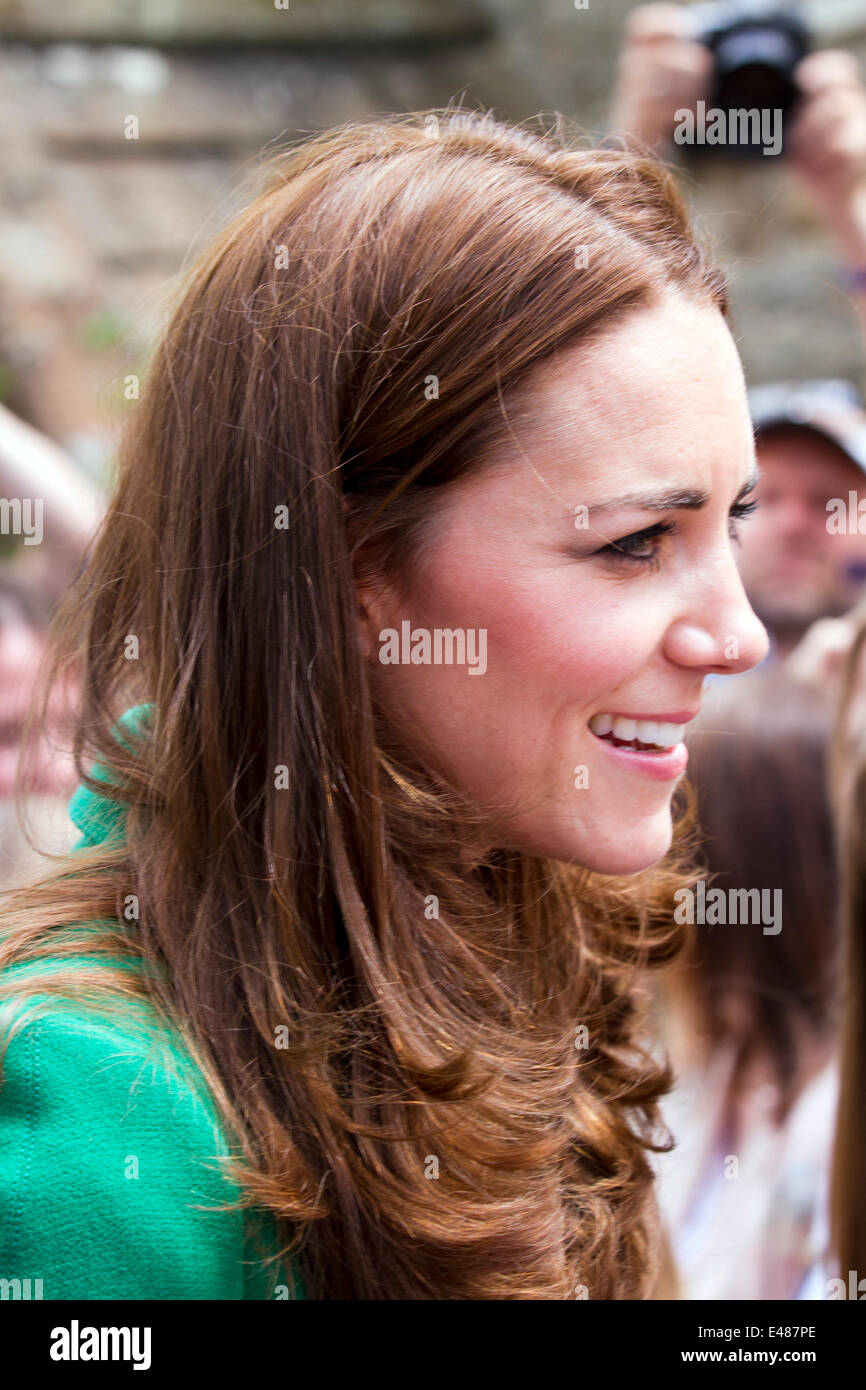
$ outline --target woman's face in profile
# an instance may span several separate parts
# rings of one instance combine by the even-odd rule
[[[364,640],[378,697],[410,735],[420,736],[442,774],[486,809],[496,808],[502,844],[611,874],[638,872],[662,858],[671,843],[671,796],[686,766],[683,727],[698,713],[705,676],[747,670],[767,654],[767,635],[746,600],[733,555],[737,512],[754,483],[753,438],[739,357],[721,314],[671,292],[660,306],[637,310],[602,337],[541,365],[527,383],[533,418],[489,464],[446,491],[428,542],[402,588],[362,592]],[[451,640],[446,630],[463,634],[465,651]]]

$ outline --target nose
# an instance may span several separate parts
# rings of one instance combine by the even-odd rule
[[[710,673],[733,674],[749,670],[764,659],[769,649],[769,635],[749,603],[732,553],[728,551],[721,566],[712,570],[701,589],[691,590],[687,610],[669,626],[665,636],[664,651],[668,659],[679,665]]]

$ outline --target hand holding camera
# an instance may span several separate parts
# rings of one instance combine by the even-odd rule
[[[809,194],[817,212],[834,233],[847,260],[854,266],[866,267],[866,90],[861,81],[858,65],[851,55],[838,50],[811,54],[797,67],[797,79],[802,96],[789,136],[790,163]]]
[[[866,93],[856,59],[842,49],[808,53],[810,38],[793,7],[750,0],[726,0],[722,3],[642,5],[629,13],[612,108],[612,128],[631,134],[666,157],[674,152],[677,114],[707,105],[723,109],[775,106],[784,116],[784,138],[778,149],[807,192],[816,212],[835,236],[846,262],[866,281]],[[765,152],[755,145],[705,141],[687,151],[705,156],[714,152],[748,157]],[[850,286],[857,293],[866,291],[866,282]]]
[[[837,182],[854,173],[864,139],[864,91],[855,59],[841,50],[809,54],[811,38],[795,7],[775,0],[715,0],[691,5],[653,4],[639,6],[629,14],[613,103],[613,125],[658,149],[672,143],[677,112],[703,103],[723,110],[773,107],[788,117],[785,148],[803,163],[805,176],[826,157],[834,166]],[[752,156],[763,152],[753,144],[706,141],[699,152]]]
[[[675,113],[680,108],[693,106],[712,89],[713,59],[709,49],[695,39],[685,11],[680,5],[653,3],[637,7],[628,14],[624,45],[621,51],[612,109],[612,126],[659,150],[672,141]]]

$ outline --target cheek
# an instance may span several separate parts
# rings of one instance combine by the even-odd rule
[[[831,546],[828,542],[828,548],[832,554],[838,554],[841,566],[856,560],[862,560],[866,554],[866,534],[860,534],[852,530],[851,532],[832,536],[831,541],[838,543]]]
[[[469,570],[456,565],[430,583],[414,620],[426,627],[467,625],[487,630],[487,674],[475,677],[450,667],[426,668],[431,693],[438,692],[468,717],[480,718],[481,707],[501,720],[511,716],[527,721],[555,718],[557,713],[597,709],[599,697],[611,692],[647,663],[652,651],[653,601],[643,586],[615,585],[583,566],[557,566],[546,571],[516,573],[504,562],[500,572],[476,571],[470,583],[465,577]]]

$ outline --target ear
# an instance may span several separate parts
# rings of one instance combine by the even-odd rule
[[[365,660],[369,661],[374,659],[379,649],[379,633],[387,625],[385,621],[385,611],[387,607],[387,595],[381,586],[373,585],[369,580],[365,582],[356,581],[355,590],[359,642]],[[349,509],[348,499],[343,497],[343,514],[348,517]]]
[[[356,585],[358,627],[359,639],[364,657],[367,661],[372,660],[379,648],[379,634],[384,625],[379,616],[378,612],[381,596],[369,586]]]

